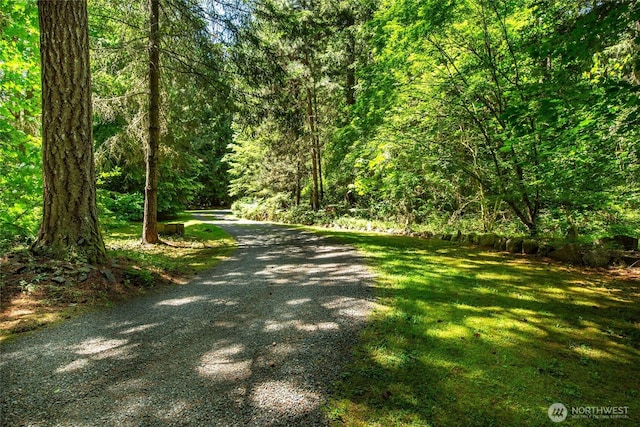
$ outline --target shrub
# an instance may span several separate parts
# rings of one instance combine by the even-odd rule
[[[142,194],[138,193],[121,193],[100,189],[97,191],[98,199],[98,205],[100,214],[102,221],[108,224],[119,223],[127,221],[142,221],[143,217],[144,199]]]

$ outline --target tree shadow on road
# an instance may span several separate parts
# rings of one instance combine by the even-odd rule
[[[320,408],[327,401],[331,386],[350,356],[351,348],[372,306],[371,275],[354,251],[311,234],[286,230],[280,227],[236,224],[231,230],[239,242],[238,250],[231,258],[189,285],[172,289],[163,294],[130,302],[115,309],[86,316],[32,336],[3,348],[2,367],[2,420],[9,425],[323,425],[327,422]]]

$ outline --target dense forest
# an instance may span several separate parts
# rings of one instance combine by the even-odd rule
[[[402,227],[512,233],[542,236],[638,234],[640,227],[640,9],[636,0],[297,0],[159,0],[159,91],[158,216],[168,217],[187,208],[235,205],[236,211],[248,217],[307,223],[337,221],[385,221]],[[145,159],[149,126],[149,1],[89,0],[88,17],[97,198],[101,227],[128,220],[142,220],[145,188]],[[0,239],[3,247],[33,239],[42,220],[41,82],[38,7],[36,1],[0,0]]]

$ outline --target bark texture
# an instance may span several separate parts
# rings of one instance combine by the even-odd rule
[[[149,136],[146,157],[146,174],[145,197],[142,243],[155,244],[159,242],[157,227],[158,187],[159,178],[158,165],[158,157],[160,134],[160,104],[159,73],[160,53],[159,46],[160,42],[159,21],[159,0],[150,0],[150,33],[149,56]]]
[[[43,221],[32,250],[59,259],[82,259],[94,264],[104,263],[107,259],[103,238],[99,229],[96,203],[95,172],[93,146],[87,1],[40,0],[38,4],[41,48],[43,163],[44,196]]]

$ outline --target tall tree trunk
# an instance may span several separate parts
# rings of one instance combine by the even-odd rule
[[[299,206],[301,201],[302,185],[302,169],[303,169],[300,159],[297,164],[296,175],[296,179],[295,200],[295,206]]]
[[[319,186],[319,204],[323,203],[324,197],[324,182],[323,178],[322,157],[322,149],[319,141],[319,137],[317,134],[314,140],[315,146],[315,151],[317,159],[318,176]],[[317,129],[317,123],[316,125],[316,131]]]
[[[318,157],[316,140],[315,135],[315,123],[313,111],[313,105],[311,89],[307,86],[306,90],[307,100],[307,118],[309,127],[310,137],[311,158],[312,162],[312,184],[311,201],[312,209],[315,211],[319,210],[319,194],[318,163]]]
[[[159,242],[157,227],[158,187],[159,176],[158,167],[158,157],[160,133],[160,91],[159,87],[160,71],[160,51],[159,12],[159,0],[149,0],[150,12],[149,68],[149,127],[148,144],[146,152],[146,173],[145,196],[142,242],[146,244],[155,244]]]
[[[96,202],[95,172],[93,147],[87,4],[85,0],[72,1],[40,0],[38,4],[41,51],[42,105],[43,199],[43,220],[36,240],[30,249],[57,259],[81,259],[93,264],[99,264],[107,261],[105,246],[99,229]]]
[[[316,130],[316,121],[314,109],[314,100],[312,90],[310,86],[313,81],[313,72],[309,58],[309,52],[305,52],[304,61],[304,65],[309,69],[310,77],[310,81],[306,86],[307,122],[308,120],[309,134],[310,139],[309,141],[311,154],[312,168],[312,180],[311,203],[312,209],[315,211],[319,210],[320,206],[319,175],[319,166],[318,159],[319,157]]]
[[[322,149],[320,143],[320,128],[318,116],[318,106],[316,86],[316,81],[314,77],[312,77],[312,92],[313,98],[312,109],[314,124],[313,142],[317,159],[318,176],[319,186],[319,202],[322,203],[324,196],[323,167],[322,169]]]

